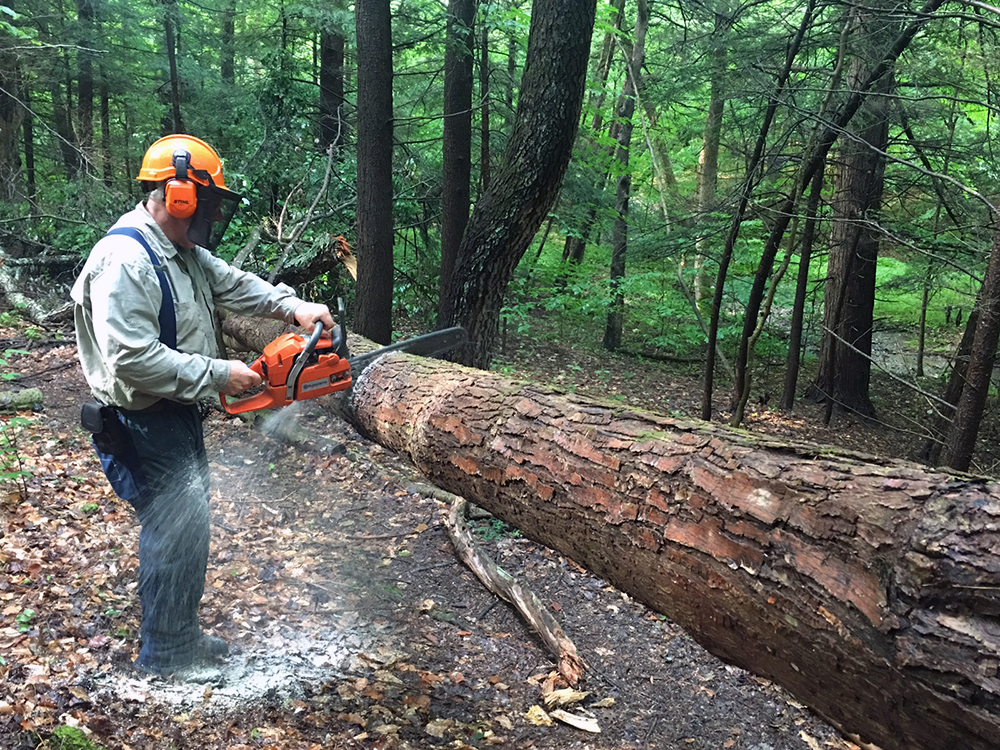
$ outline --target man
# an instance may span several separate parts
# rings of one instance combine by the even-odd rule
[[[79,355],[86,379],[101,408],[94,404],[84,408],[84,425],[95,434],[95,447],[115,491],[134,506],[141,528],[139,540],[139,596],[142,608],[141,647],[134,666],[145,672],[198,680],[206,661],[229,653],[225,640],[202,633],[196,617],[204,586],[209,547],[208,468],[198,401],[219,394],[234,395],[262,382],[260,376],[240,361],[219,359],[216,306],[238,313],[276,318],[311,329],[320,320],[328,330],[334,325],[327,306],[299,300],[288,286],[272,285],[211,255],[241,199],[226,188],[219,156],[211,146],[189,135],[171,135],[157,141],[145,153],[138,178],[148,194],[146,200],[120,218],[108,235],[98,241],[72,290]]]

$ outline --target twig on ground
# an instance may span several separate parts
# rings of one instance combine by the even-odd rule
[[[559,672],[570,685],[576,685],[581,679],[585,664],[572,641],[567,637],[554,617],[544,606],[537,596],[492,561],[476,547],[464,519],[466,502],[463,498],[455,497],[446,524],[449,535],[459,557],[476,575],[488,589],[516,607],[522,616],[541,638],[550,651],[557,657]]]

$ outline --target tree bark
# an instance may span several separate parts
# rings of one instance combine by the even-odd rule
[[[822,193],[824,170],[820,169],[813,176],[807,210],[806,223],[801,245],[795,297],[790,325],[789,340],[783,391],[780,403],[780,409],[790,411],[794,408],[800,365],[806,301],[808,286],[809,271],[817,226],[819,222],[819,209]]]
[[[358,75],[357,88],[358,109],[357,156],[357,221],[358,283],[355,317],[359,332],[380,343],[389,343],[392,331],[393,263],[393,195],[392,172],[393,127],[391,14],[389,0],[358,0],[355,5],[357,34]]]
[[[176,18],[176,0],[161,0],[164,6],[164,39],[168,59],[170,102],[170,110],[171,116],[168,121],[173,133],[184,133],[185,129],[180,107],[180,81],[176,58],[177,47],[174,22]]]
[[[882,155],[887,148],[889,126],[888,113],[893,77],[891,70],[876,83],[848,130],[850,137],[840,139],[836,175],[825,300],[824,326],[817,379],[811,391],[823,401],[831,398],[835,409],[851,411],[866,417],[874,417],[876,413],[869,394],[876,273],[880,233],[877,226],[884,184],[885,159]],[[885,47],[887,11],[854,9],[852,36],[860,40],[849,81],[853,89],[867,78],[872,52]]]
[[[17,53],[13,48],[14,40],[5,35],[0,35],[0,96],[0,200],[13,203],[17,198],[21,167],[18,143],[18,135],[25,113],[24,107],[18,97],[23,95],[26,89],[22,65]]]
[[[489,47],[489,41],[490,31],[484,9],[480,39],[480,53],[478,69],[480,99],[480,195],[488,189],[491,177],[491,134],[490,77],[491,73]]]
[[[968,470],[973,456],[992,377],[1000,332],[1000,214],[994,217],[996,227],[992,251],[988,262],[986,275],[977,301],[977,319],[971,352],[965,376],[965,383],[957,403],[945,443],[944,465],[960,471]]]
[[[926,471],[918,465],[846,453],[613,406],[435,360],[392,353],[358,374],[346,399],[325,401],[372,439],[409,457],[433,483],[480,505],[534,539],[564,554],[674,621],[715,655],[778,683],[829,720],[886,750],[995,750],[1000,730],[1000,598],[1000,571],[995,552],[1000,545],[1000,486],[979,479]]]
[[[642,69],[645,56],[645,40],[649,17],[649,8],[646,0],[637,0],[637,17],[635,27],[635,37],[630,55],[626,62],[627,67],[624,85],[616,110],[616,119],[619,123],[616,156],[619,174],[617,181],[610,276],[611,303],[607,311],[603,348],[614,352],[621,347],[624,321],[625,300],[622,284],[625,279],[628,241],[628,213],[631,190],[631,172],[629,168],[629,161],[636,101],[636,78],[634,72]]]
[[[516,266],[554,202],[570,157],[579,121],[591,36],[595,18],[596,0],[534,0],[526,59],[515,124],[503,161],[476,207],[462,241],[442,321],[465,326],[471,342],[449,355],[469,364],[488,367],[497,336],[499,316],[508,284]]]
[[[77,51],[77,92],[76,131],[86,170],[91,173],[94,161],[93,155],[94,133],[93,115],[94,83],[93,48],[97,45],[96,20],[96,10],[94,0],[77,0],[77,11],[80,35],[80,45]]]
[[[450,0],[447,13],[448,27],[444,60],[444,94],[443,109],[441,253],[439,292],[439,322],[443,322],[444,310],[462,238],[469,220],[471,185],[473,65],[472,41],[475,6],[473,0]]]
[[[331,146],[338,151],[346,136],[347,130],[344,109],[345,102],[344,81],[345,39],[343,31],[339,28],[324,28],[320,35],[320,73],[319,77],[320,99],[319,103],[320,121],[320,147],[324,150]]]
[[[220,33],[220,75],[222,82],[231,86],[235,84],[235,23],[237,11],[236,0],[228,0],[223,8]]]

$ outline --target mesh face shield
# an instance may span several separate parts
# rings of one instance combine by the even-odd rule
[[[241,202],[241,196],[228,190],[211,185],[205,186],[198,185],[197,194],[197,207],[187,232],[187,237],[190,241],[211,251],[215,250],[223,238],[227,229]]]

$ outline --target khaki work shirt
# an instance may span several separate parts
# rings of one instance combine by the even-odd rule
[[[188,403],[216,395],[228,384],[230,362],[219,358],[214,310],[216,306],[241,314],[268,317],[294,324],[294,311],[301,302],[287,285],[273,285],[252,274],[238,270],[200,246],[189,250],[175,246],[165,235],[142,203],[119,219],[115,227],[137,227],[164,267],[174,299],[177,339],[176,351],[160,342],[159,312],[163,293],[147,252],[134,239],[119,235],[101,238],[94,248],[72,290],[78,349],[84,375],[96,399],[131,410],[144,409],[162,398]]]

